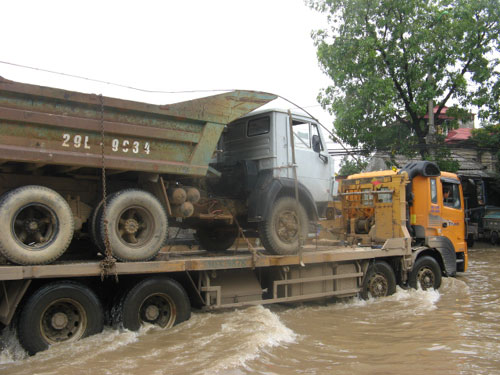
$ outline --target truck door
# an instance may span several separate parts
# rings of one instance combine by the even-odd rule
[[[441,192],[442,212],[442,234],[450,239],[454,246],[456,252],[466,252],[465,226],[464,207],[463,194],[460,182],[457,180],[445,178],[441,177],[441,183],[442,187]]]
[[[296,162],[298,166],[297,171],[299,181],[306,186],[312,195],[316,203],[325,202],[329,202],[331,193],[330,190],[333,177],[333,168],[332,161],[328,154],[317,124],[312,122],[293,119],[293,127]],[[291,153],[291,148],[289,145],[288,158],[290,164],[292,160]],[[289,178],[293,176],[290,170]]]

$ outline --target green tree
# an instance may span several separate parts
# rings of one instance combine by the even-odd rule
[[[360,173],[361,172],[366,168],[367,164],[368,164],[366,160],[358,158],[357,160],[353,160],[348,157],[349,156],[344,156],[341,161],[340,166],[339,172],[337,173],[341,176],[348,176],[354,174]]]
[[[473,105],[480,108],[479,117],[497,121],[500,117],[499,99],[500,95],[499,64],[500,0],[309,0],[310,7],[327,14],[330,28],[313,32],[319,63],[323,70],[333,80],[333,84],[319,93],[319,102],[335,116],[334,126],[339,137],[353,147],[363,146],[366,150],[381,150],[412,156],[419,154],[423,159],[438,159],[447,156],[440,137],[430,138],[427,118],[429,100],[438,106],[436,119],[445,106],[452,107],[451,102],[457,103],[455,114],[465,113],[463,109]]]

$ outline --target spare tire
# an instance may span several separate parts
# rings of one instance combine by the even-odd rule
[[[74,227],[74,220],[72,211],[65,199],[59,194],[53,190],[42,186],[30,185],[17,188],[3,195],[0,201],[0,230],[2,234],[0,238],[0,253],[13,263],[28,265],[46,264],[52,262],[62,255],[69,245],[73,237]]]

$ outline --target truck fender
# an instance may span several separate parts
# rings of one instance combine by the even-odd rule
[[[289,178],[274,178],[271,170],[259,174],[257,182],[248,199],[248,222],[259,222],[264,220],[268,217],[272,203],[276,200],[279,195],[287,195],[294,196],[295,183],[293,179]],[[298,185],[299,199],[306,211],[310,220],[317,220],[319,216],[317,208],[313,198],[311,194],[305,186],[299,182]]]
[[[456,254],[455,249],[451,240],[446,237],[442,236],[428,236],[425,240],[426,245],[430,248],[436,249],[440,253],[442,261],[446,275],[451,276],[455,276],[457,271],[456,260]]]

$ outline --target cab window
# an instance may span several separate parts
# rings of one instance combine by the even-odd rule
[[[456,209],[460,209],[461,207],[460,194],[459,183],[453,183],[442,181],[443,195],[443,202],[444,206],[449,207]]]
[[[296,147],[301,148],[311,148],[310,137],[310,124],[306,122],[303,122],[295,120],[294,119],[293,123],[294,143]]]
[[[247,132],[247,136],[250,137],[269,133],[270,129],[270,117],[263,117],[261,118],[253,119],[249,121],[248,122]]]

